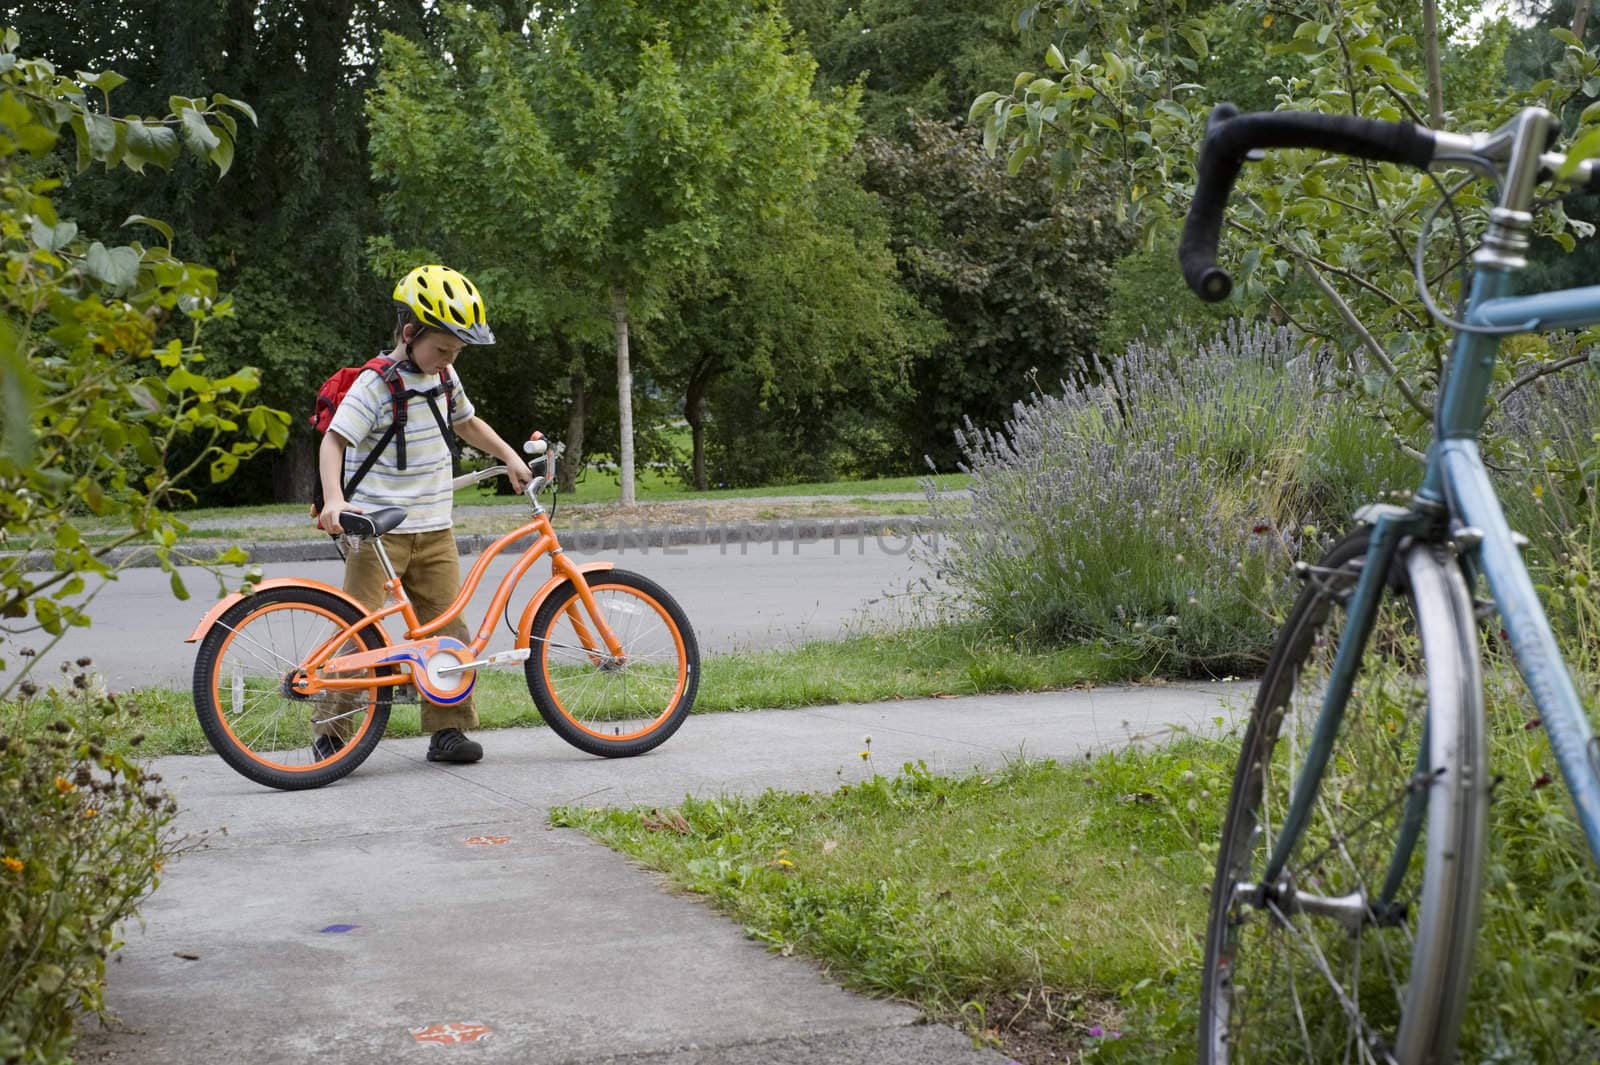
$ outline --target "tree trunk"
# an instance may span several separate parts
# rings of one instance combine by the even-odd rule
[[[566,449],[557,470],[558,489],[563,492],[575,492],[578,473],[582,469],[587,398],[585,374],[580,355],[569,360],[571,366],[570,385],[572,398],[565,441]],[[567,348],[564,342],[560,347]]]
[[[632,379],[629,350],[626,289],[619,284],[612,288],[613,316],[616,339],[618,400],[619,406],[619,440],[620,504],[626,508],[636,503],[635,486],[633,423],[631,397]]]
[[[283,450],[274,459],[272,469],[273,493],[276,502],[310,503],[318,475],[317,466],[318,441],[312,433],[291,432]]]
[[[708,490],[705,463],[704,430],[704,401],[702,396],[696,400],[691,400],[686,406],[686,416],[692,431],[692,476],[695,490],[703,492]]]
[[[702,361],[690,378],[685,396],[685,418],[691,428],[692,436],[692,474],[694,488],[698,491],[709,490],[705,467],[704,431],[705,427],[706,396],[712,375],[706,371],[707,362]]]
[[[1445,119],[1442,98],[1442,80],[1438,23],[1437,0],[1423,0],[1423,22],[1424,44],[1430,124],[1436,129],[1444,129]]]

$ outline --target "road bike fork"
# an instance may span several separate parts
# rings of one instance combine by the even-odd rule
[[[1263,873],[1262,886],[1277,883],[1307,823],[1331,753],[1374,621],[1395,555],[1394,548],[1410,515],[1385,512],[1378,515],[1362,569],[1346,612],[1346,621],[1309,749],[1295,784],[1290,806]]]

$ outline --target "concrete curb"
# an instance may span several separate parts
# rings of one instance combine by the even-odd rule
[[[902,539],[936,533],[947,524],[942,520],[920,516],[847,517],[843,518],[808,518],[727,523],[676,524],[600,529],[557,530],[564,549],[581,553],[638,551],[700,545],[736,546],[744,549],[757,544],[795,544],[831,540]],[[291,541],[231,542],[196,539],[179,544],[186,560],[203,560],[210,552],[238,546],[248,554],[250,564],[333,560],[338,551],[329,537]],[[110,551],[105,560],[114,568],[159,566],[155,552],[147,547],[128,547]],[[457,536],[458,551],[463,556],[481,553],[498,538],[487,533]],[[24,556],[23,565],[26,571],[46,571],[52,568],[50,552],[34,552]],[[526,547],[530,538],[522,537],[508,546],[513,553]]]

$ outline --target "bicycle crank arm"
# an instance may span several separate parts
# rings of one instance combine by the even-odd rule
[[[521,648],[498,653],[477,661],[439,667],[435,672],[442,676],[446,676],[461,672],[480,668],[525,662],[531,655],[531,648]]]

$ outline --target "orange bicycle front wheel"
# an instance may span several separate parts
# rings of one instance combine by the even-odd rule
[[[193,691],[196,714],[208,742],[232,768],[255,782],[286,791],[319,787],[345,776],[364,761],[380,739],[389,718],[391,688],[383,685],[306,696],[293,687],[305,662],[341,632],[364,616],[353,605],[329,593],[309,587],[277,587],[245,597],[222,614],[201,642],[195,665]],[[381,648],[387,642],[380,626],[369,623],[333,653],[346,654]],[[394,673],[394,667],[382,666],[371,675]]]
[[[531,654],[524,666],[533,702],[552,729],[566,741],[589,753],[607,757],[633,756],[656,748],[679,728],[692,707],[699,680],[699,652],[694,633],[681,607],[658,585],[644,577],[621,569],[593,575],[588,582],[598,611],[619,641],[621,654],[611,654],[572,581],[560,584],[541,605],[530,627]]]

